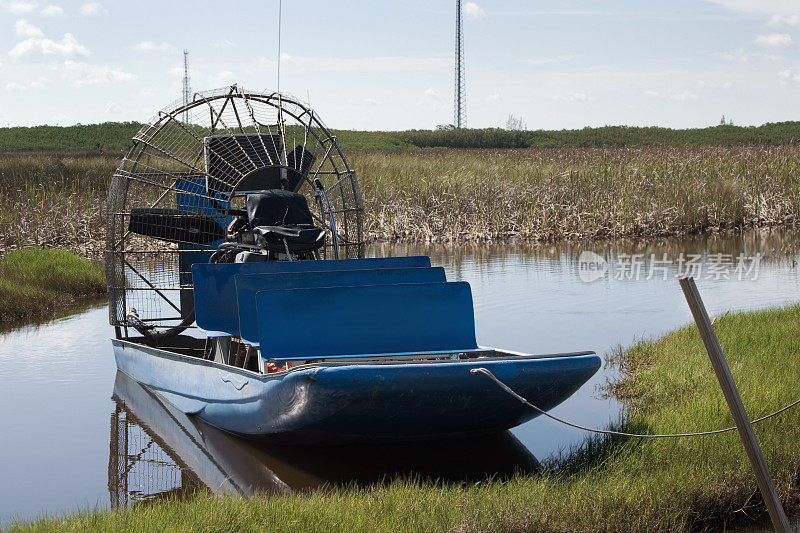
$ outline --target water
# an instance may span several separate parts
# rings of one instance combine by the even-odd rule
[[[280,492],[332,483],[371,482],[393,473],[415,473],[435,479],[472,480],[489,473],[509,473],[516,465],[533,471],[537,461],[583,441],[585,434],[541,417],[497,438],[421,446],[335,448],[311,451],[252,445],[182,417],[136,384],[117,376],[108,336],[112,335],[105,307],[96,307],[40,326],[17,329],[0,336],[0,526],[16,518],[122,505],[126,502],[191,491],[206,486],[224,492],[255,486]],[[458,248],[382,245],[371,248],[372,255],[429,254],[434,264],[444,266],[449,279],[470,281],[473,291],[479,344],[535,353],[562,352],[589,349],[605,355],[619,345],[626,346],[641,338],[653,338],[692,321],[677,282],[679,260],[695,258],[705,267],[698,277],[699,288],[711,316],[730,310],[750,310],[800,301],[797,232],[779,232],[672,240],[640,244],[463,247]],[[621,405],[603,395],[602,384],[615,377],[615,368],[608,366],[552,413],[581,424],[602,427],[619,416]],[[609,263],[607,274],[588,284],[580,278],[578,259],[585,250],[592,250]],[[705,279],[718,253],[730,254],[729,279]],[[739,279],[734,270],[739,253],[746,259],[762,254],[757,270]],[[474,457],[492,458],[475,465]]]

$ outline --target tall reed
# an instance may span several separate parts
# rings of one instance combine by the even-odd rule
[[[770,147],[697,147],[511,149],[495,150],[418,149],[405,151],[363,150],[348,154],[359,178],[366,205],[366,231],[369,240],[398,240],[414,242],[482,242],[515,239],[524,242],[623,237],[644,238],[721,230],[797,224],[800,209],[800,145]],[[119,161],[119,154],[46,153],[0,153],[0,250],[29,245],[66,247],[96,258],[103,249],[105,196],[110,178]]]
[[[28,246],[63,247],[78,251],[87,256],[97,257],[101,254],[105,232],[104,209],[109,180],[118,163],[118,155],[58,153],[15,153],[11,154],[0,154],[0,250]]]
[[[371,238],[428,241],[482,241],[516,238],[534,242],[567,239],[663,236],[723,229],[795,224],[800,210],[800,146],[775,147],[633,148],[590,149],[586,148],[497,150],[418,150],[401,152],[363,151],[352,155],[367,206],[367,231]]]

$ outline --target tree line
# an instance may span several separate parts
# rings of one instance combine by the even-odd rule
[[[788,121],[757,126],[738,126],[727,124],[704,128],[676,129],[656,127],[609,126],[568,130],[533,130],[490,128],[474,129],[441,127],[434,130],[372,131],[333,130],[343,149],[471,148],[550,148],[575,147],[695,146],[784,145],[800,141],[800,122]],[[131,139],[143,125],[135,122],[109,122],[100,124],[66,126],[0,127],[0,151],[125,151],[132,145]]]

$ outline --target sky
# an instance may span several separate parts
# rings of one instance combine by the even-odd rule
[[[464,3],[467,122],[468,127],[504,127],[511,113],[531,129],[564,129],[613,125],[700,127],[718,124],[722,115],[741,126],[800,119],[800,0],[478,0]],[[192,90],[199,91],[227,86],[235,82],[248,89],[272,91],[277,88],[278,0],[224,2],[143,0],[132,1],[0,0],[0,126],[91,123],[110,121],[146,121],[181,96],[184,49],[188,49]],[[455,1],[285,0],[282,9],[280,89],[310,104],[330,128],[374,130],[427,129],[453,122]]]

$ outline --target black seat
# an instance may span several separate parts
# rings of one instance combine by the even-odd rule
[[[268,250],[275,252],[285,252],[287,248],[291,252],[307,252],[316,250],[324,245],[324,230],[316,227],[305,196],[288,190],[272,189],[256,193],[248,194],[246,200],[248,222],[257,238],[261,239]]]

